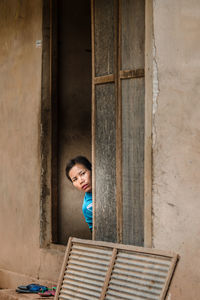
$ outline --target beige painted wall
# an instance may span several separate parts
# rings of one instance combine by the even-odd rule
[[[50,280],[56,281],[60,270],[63,253],[56,250],[43,250],[39,248],[39,241],[40,225],[39,221],[40,209],[40,117],[41,95],[41,60],[42,48],[36,46],[37,41],[42,41],[42,0],[28,0],[24,1],[12,0],[6,1],[0,1],[0,37],[1,41],[0,50],[0,154],[1,161],[0,168],[0,263],[0,287],[14,287],[18,284],[30,282],[30,278]]]
[[[172,250],[180,254],[181,258],[177,270],[169,299],[194,300],[199,299],[200,291],[200,203],[199,199],[200,191],[200,104],[200,42],[199,38],[200,18],[200,2],[196,0],[189,1],[185,0],[180,1],[168,0],[164,1],[154,0],[154,73],[153,133],[153,246],[162,249]]]

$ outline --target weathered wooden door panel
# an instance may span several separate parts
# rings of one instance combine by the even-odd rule
[[[93,123],[93,163],[94,171],[93,176],[94,218],[94,230],[93,237],[99,240],[124,242],[128,244],[143,245],[144,237],[144,20],[144,14],[145,0],[92,0],[92,7],[93,85]]]
[[[122,162],[123,169],[122,169],[123,203],[123,243],[139,245],[143,245],[144,227],[143,221],[144,207],[144,78],[139,78],[135,79],[122,80],[122,151],[123,155]]]
[[[93,59],[93,105],[92,109],[93,123],[92,129],[93,137],[93,170],[94,185],[93,190],[94,212],[94,231],[95,239],[117,242],[116,219],[116,197],[115,193],[116,185],[116,95],[116,85],[114,81],[115,58],[115,42],[116,38],[115,27],[115,17],[116,5],[114,0],[93,0],[92,7]]]
[[[95,89],[96,111],[96,122],[95,139],[96,143],[95,152],[95,168],[96,190],[96,229],[96,239],[101,240],[110,241],[117,242],[116,225],[116,199],[115,195],[116,179],[116,129],[115,131],[116,126],[115,95],[115,88],[114,83],[107,83],[105,84],[97,85]]]

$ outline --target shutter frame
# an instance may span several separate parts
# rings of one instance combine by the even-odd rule
[[[79,239],[70,237],[68,242],[58,283],[55,299],[82,299],[93,300],[97,299],[101,300],[106,299],[136,299],[157,299],[161,300],[166,299],[167,294],[179,257],[177,254],[153,249],[113,243]],[[72,272],[75,265],[75,273]]]

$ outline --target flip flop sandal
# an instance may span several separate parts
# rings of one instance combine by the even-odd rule
[[[16,290],[16,292],[21,293],[36,293],[46,291],[49,289],[45,286],[44,286],[37,284],[30,284],[26,286],[19,286]]]
[[[41,295],[39,296],[44,297],[55,296],[56,292],[55,290],[49,290],[47,291],[46,291],[42,293],[38,293],[38,295]]]

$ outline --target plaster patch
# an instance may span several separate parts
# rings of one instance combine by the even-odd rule
[[[156,51],[155,40],[154,38],[153,49],[153,114],[155,114],[157,110],[157,106],[158,106],[157,100],[159,93],[159,87],[158,72],[158,68],[156,58]]]
[[[153,14],[153,35],[152,37],[153,41],[152,45],[153,65],[153,93],[152,114],[152,142],[153,160],[154,160],[154,156],[155,148],[157,140],[157,136],[156,123],[155,121],[158,108],[158,99],[160,90],[159,87],[159,77],[157,59],[157,53],[155,37],[154,30],[155,32],[154,16]],[[152,245],[154,248],[154,226],[156,226],[156,223],[159,223],[156,216],[154,204],[152,207],[152,235]],[[159,199],[159,195],[158,191],[156,183],[155,185],[154,170],[152,170],[152,193],[155,195],[156,193]],[[153,9],[153,13],[155,10],[155,0],[153,3],[154,8]],[[153,165],[154,167],[154,162],[153,163],[152,161]],[[155,202],[155,198],[154,197],[154,199]]]
[[[155,116],[157,111],[158,105],[158,98],[160,90],[159,89],[159,84],[158,71],[158,67],[156,59],[156,51],[155,38],[153,38],[153,101],[152,110],[153,118],[152,116],[153,124],[153,129],[152,127],[153,133],[153,146],[155,146],[156,142],[156,135],[157,137],[156,131],[155,120]]]
[[[153,95],[152,114],[152,147],[155,147],[157,135],[155,122],[155,118],[158,107],[158,98],[160,90],[159,87],[159,76],[158,72],[157,55],[156,43],[155,38],[155,34],[154,13],[153,14],[153,50],[152,48],[153,56]],[[153,3],[153,12],[155,11],[156,3],[156,1],[154,0]]]

